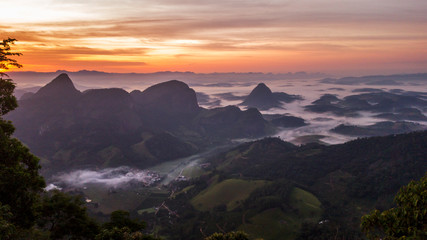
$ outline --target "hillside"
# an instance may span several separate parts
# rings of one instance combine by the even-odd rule
[[[167,235],[169,239],[200,239],[203,235],[218,231],[246,230],[253,238],[276,239],[308,239],[313,236],[322,239],[329,239],[335,236],[345,239],[359,239],[361,235],[359,229],[360,217],[375,208],[384,209],[391,207],[393,197],[401,186],[405,185],[411,180],[421,178],[427,172],[427,131],[398,135],[358,139],[344,144],[327,146],[316,144],[305,145],[298,147],[275,138],[270,138],[243,144],[208,160],[211,164],[208,172],[199,178],[185,182],[177,182],[170,187],[176,194],[171,198],[164,200],[169,209],[177,215],[171,215],[164,209],[160,209],[156,216],[145,213],[142,217],[162,227],[161,233]]]

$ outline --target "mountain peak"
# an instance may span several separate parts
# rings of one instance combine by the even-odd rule
[[[67,73],[62,73],[59,75],[49,83],[56,83],[56,84],[60,83],[73,84],[71,79],[69,77]]]
[[[260,90],[260,89],[264,91],[266,91],[266,90],[271,92],[270,88],[267,87],[266,84],[262,83],[260,83],[253,89],[256,90]]]
[[[34,96],[35,97],[55,97],[68,98],[76,96],[81,93],[75,87],[72,81],[66,73],[62,73],[59,75],[54,79],[43,87],[41,88],[37,92]]]
[[[241,105],[244,105],[250,107],[255,107],[262,110],[280,106],[279,102],[275,97],[271,90],[263,83],[259,83],[251,92]]]
[[[251,92],[248,97],[248,98],[252,98],[257,97],[255,98],[262,97],[268,97],[273,96],[272,92],[269,87],[268,87],[263,83],[259,83]]]
[[[189,87],[186,83],[176,80],[171,80],[169,81],[160,83],[152,86],[148,88],[142,92],[138,91],[133,91],[131,95],[136,101],[140,105],[153,110],[172,113],[193,113],[198,112],[199,108],[197,101],[196,94],[194,90]]]

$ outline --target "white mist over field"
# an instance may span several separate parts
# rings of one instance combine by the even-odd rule
[[[76,170],[71,172],[59,174],[53,178],[55,185],[64,185],[74,187],[83,187],[87,185],[96,184],[101,185],[107,187],[120,187],[127,184],[132,183],[143,185],[149,185],[156,181],[160,180],[159,179],[158,175],[146,170],[142,170],[124,166],[116,168],[110,168],[99,170]],[[54,188],[51,185],[50,188]]]

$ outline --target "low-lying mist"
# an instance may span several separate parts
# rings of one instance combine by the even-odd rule
[[[388,120],[376,117],[377,113],[358,111],[356,116],[338,116],[329,112],[323,113],[319,113],[307,111],[305,107],[325,94],[329,94],[334,95],[341,99],[347,96],[369,92],[396,92],[396,86],[392,85],[369,85],[369,88],[362,84],[346,85],[338,85],[334,83],[327,83],[310,79],[288,79],[286,80],[268,81],[264,83],[274,92],[284,92],[290,94],[302,96],[303,100],[298,100],[291,103],[285,103],[279,108],[273,108],[261,111],[262,114],[279,114],[298,117],[304,119],[308,125],[297,128],[286,128],[279,131],[274,135],[284,140],[299,144],[304,143],[300,139],[310,136],[317,138],[321,141],[328,144],[337,144],[347,142],[358,137],[356,136],[346,136],[329,131],[340,124],[362,126],[366,126]],[[207,86],[191,86],[198,92],[204,93],[205,97],[208,101],[198,103],[205,108],[223,107],[229,105],[238,105],[243,101],[239,98],[234,99],[226,96],[247,96],[256,85],[256,81],[251,84],[247,85],[217,86],[213,87]],[[427,90],[419,87],[421,86],[409,83],[405,85],[399,85],[399,94],[410,93],[417,93],[422,96]],[[425,116],[427,114],[426,110],[420,109]],[[425,125],[427,122],[422,122],[412,121]]]
[[[70,172],[65,173],[61,173],[53,177],[52,181],[55,186],[74,187],[83,187],[94,184],[106,187],[113,188],[120,187],[131,184],[138,184],[142,186],[147,186],[161,179],[156,173],[146,170],[142,170],[125,166],[122,166],[117,168],[110,168],[98,170],[77,170]]]

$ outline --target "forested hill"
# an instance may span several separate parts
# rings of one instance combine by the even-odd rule
[[[427,168],[427,131],[405,134],[382,137],[362,138],[342,144],[327,146],[313,143],[299,147],[295,147],[276,138],[268,138],[254,142],[244,144],[229,152],[222,155],[215,160],[220,169],[227,173],[238,173],[246,177],[269,179],[286,178],[307,185],[315,184],[319,178],[335,171],[345,172],[356,178],[352,187],[360,186],[360,189],[354,189],[354,194],[361,197],[379,195],[390,191],[394,191],[411,180],[423,176]]]
[[[316,144],[309,144],[298,147],[277,138],[269,138],[244,144],[210,159],[212,171],[195,180],[184,183],[178,183],[174,186],[179,194],[167,201],[166,205],[186,220],[176,218],[172,228],[165,229],[165,233],[177,234],[174,239],[200,239],[199,233],[193,229],[203,229],[205,233],[219,231],[218,226],[227,231],[242,229],[251,234],[253,238],[276,239],[310,239],[315,236],[324,239],[336,237],[343,239],[357,239],[361,236],[359,228],[361,216],[375,208],[384,209],[391,207],[393,198],[399,188],[413,180],[421,178],[427,172],[427,131],[406,134],[358,139],[344,144],[328,146]],[[156,221],[168,221],[170,216],[164,215],[162,219],[158,214]],[[222,203],[223,198],[235,199],[232,203]],[[269,231],[265,232],[266,223],[270,223]],[[220,197],[211,198],[220,192]]]

